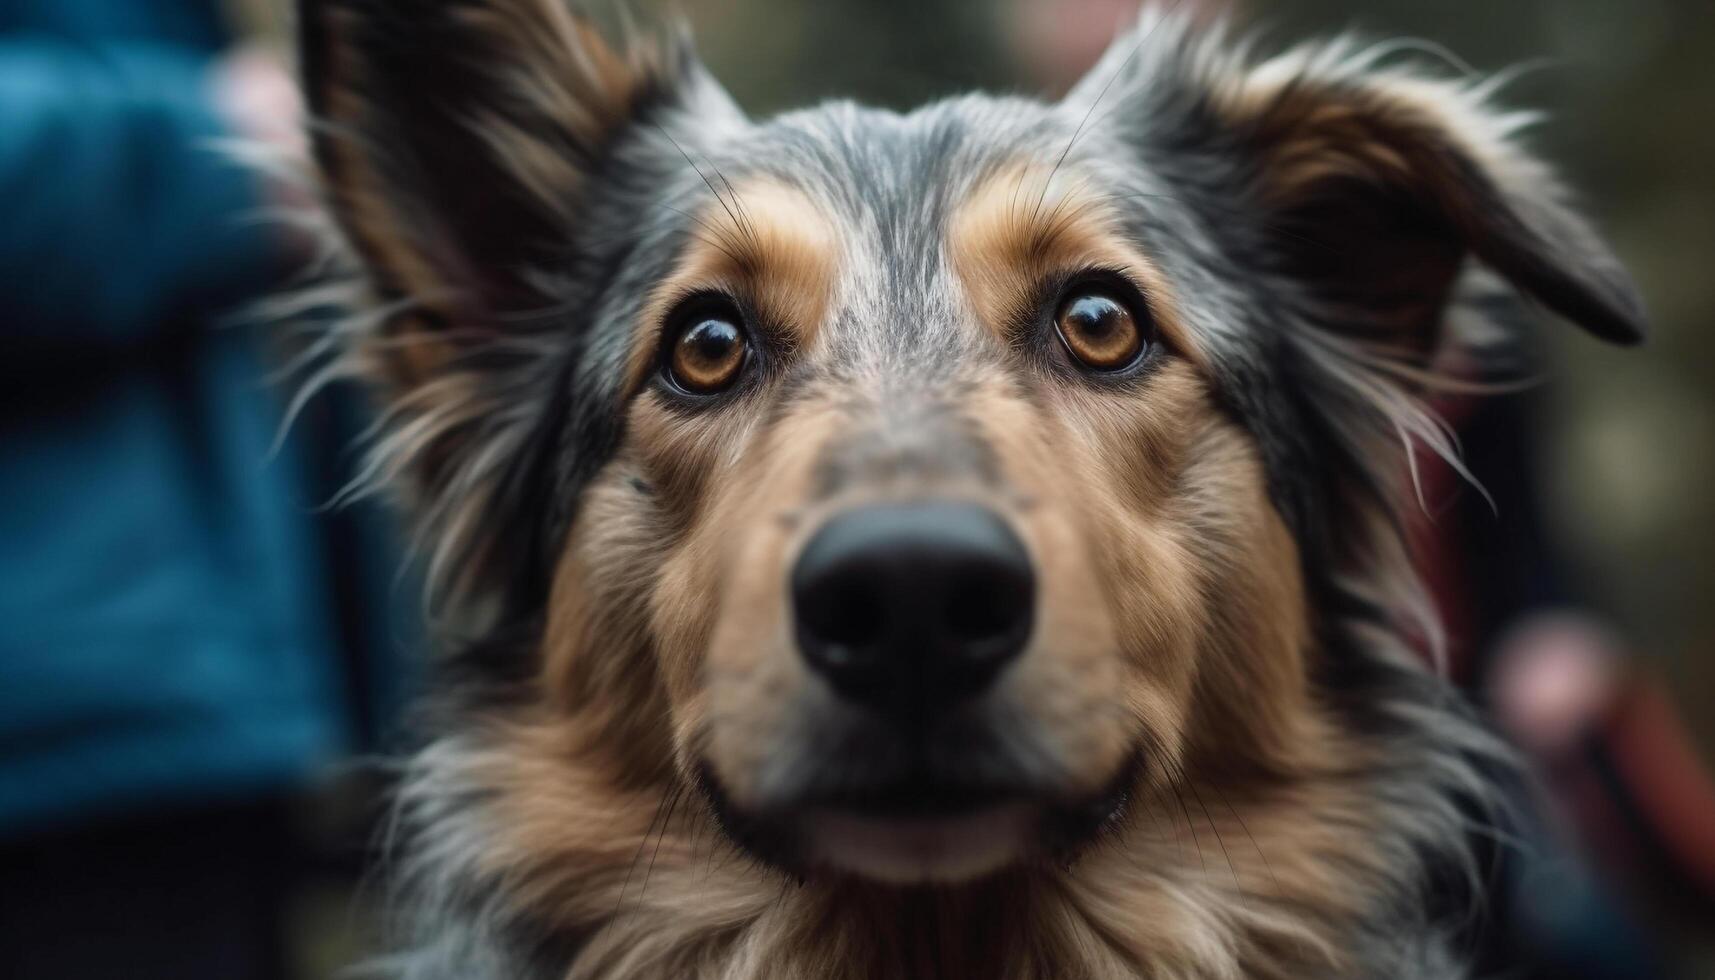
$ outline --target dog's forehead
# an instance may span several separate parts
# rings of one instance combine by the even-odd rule
[[[1071,133],[1052,106],[1025,99],[968,96],[932,104],[904,114],[847,103],[834,103],[781,116],[759,127],[742,149],[740,165],[783,180],[795,182],[823,196],[842,217],[897,236],[906,230],[934,231],[938,226],[921,219],[943,216],[984,174],[1022,160],[1044,158],[1063,150]]]
[[[1078,139],[1077,123],[1051,105],[1024,99],[966,95],[903,114],[840,102],[777,117],[712,157],[702,210],[715,224],[810,223],[819,227],[795,231],[830,241],[838,259],[827,263],[833,296],[823,325],[837,341],[886,334],[894,347],[945,349],[954,325],[969,322],[968,301],[955,270],[957,231],[972,211],[987,207],[1047,214],[1048,182],[1057,180],[1059,194],[1072,184],[1090,198],[1101,194],[1099,141]],[[807,206],[785,213],[751,205],[750,197],[779,199],[778,188],[786,188]]]

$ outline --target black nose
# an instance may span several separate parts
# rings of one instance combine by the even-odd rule
[[[924,714],[980,692],[1024,647],[1032,628],[1035,582],[1029,556],[1020,540],[998,515],[977,505],[940,501],[867,507],[846,512],[830,520],[808,541],[791,575],[797,634],[803,657],[845,697],[888,712]]]

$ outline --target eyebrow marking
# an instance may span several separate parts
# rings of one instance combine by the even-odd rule
[[[655,286],[634,331],[627,373],[629,392],[635,392],[647,378],[663,320],[681,299],[698,293],[721,292],[750,302],[793,349],[813,344],[831,301],[839,253],[839,230],[831,215],[804,191],[776,178],[754,178],[726,185],[726,193],[695,212],[685,212],[694,224],[692,240],[672,272]]]
[[[952,262],[984,326],[1006,344],[1020,313],[1036,303],[1035,286],[1053,277],[1096,268],[1120,273],[1131,279],[1147,297],[1158,326],[1173,348],[1202,363],[1202,352],[1177,315],[1171,287],[1159,266],[1121,232],[1115,213],[1118,203],[1094,189],[1088,179],[1032,161],[1021,161],[993,172],[958,203],[948,225],[947,244]]]

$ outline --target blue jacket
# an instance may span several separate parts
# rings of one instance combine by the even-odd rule
[[[280,421],[282,394],[265,380],[273,367],[258,328],[222,326],[227,314],[269,284],[279,260],[270,234],[252,220],[260,201],[255,180],[209,147],[225,135],[211,105],[204,72],[225,40],[210,0],[0,0],[0,835],[144,805],[178,805],[286,791],[370,734],[395,689],[394,657],[410,642],[379,610],[409,606],[411,587],[398,582],[388,531],[371,514],[322,512],[352,462],[340,449],[353,428],[338,404],[317,405],[278,455],[267,453]]]

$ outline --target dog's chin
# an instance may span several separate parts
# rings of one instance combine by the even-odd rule
[[[952,884],[980,878],[1021,861],[1039,845],[1041,815],[1037,807],[1023,803],[1002,803],[966,813],[916,816],[881,816],[835,809],[811,809],[800,822],[800,846],[808,863],[890,884]]]

